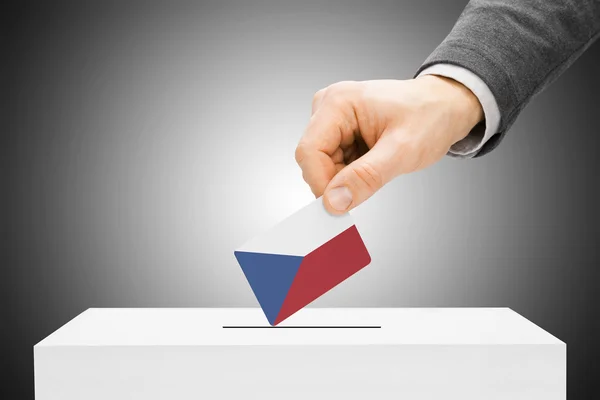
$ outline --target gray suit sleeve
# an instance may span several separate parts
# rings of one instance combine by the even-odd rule
[[[487,154],[499,144],[522,110],[532,98],[550,84],[578,58],[600,35],[600,0],[470,0],[451,32],[426,60],[417,73],[434,64],[443,63],[461,66],[476,74],[487,84],[497,101],[501,116],[499,131],[485,143],[475,157]]]

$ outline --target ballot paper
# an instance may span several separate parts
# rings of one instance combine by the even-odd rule
[[[267,319],[271,325],[277,325],[342,282],[362,269],[370,263],[371,259],[352,217],[349,213],[339,216],[332,215],[324,207],[322,198],[318,198],[265,233],[249,241],[234,252],[238,262]]]

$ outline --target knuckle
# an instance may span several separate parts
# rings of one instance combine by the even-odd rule
[[[327,89],[321,89],[314,93],[313,98],[313,103],[317,103],[318,102],[324,97],[326,90]]]
[[[338,91],[334,91],[327,95],[326,101],[329,106],[335,109],[341,109],[345,106],[347,102],[347,98],[344,92]]]
[[[347,106],[353,102],[357,96],[359,85],[356,81],[340,81],[327,87],[323,99],[329,106],[336,108],[342,108]]]
[[[328,87],[333,91],[343,91],[347,90],[352,87],[355,82],[356,81],[344,80],[345,81],[340,81],[333,84]]]
[[[297,146],[295,150],[295,158],[296,162],[300,165],[304,159],[307,153],[307,149],[305,143],[301,141]]]
[[[333,84],[327,87],[327,95],[328,97],[333,96],[339,96],[345,94],[348,90],[350,83],[347,81],[342,81],[334,83]]]
[[[310,185],[310,178],[307,172],[305,171],[307,170],[302,170],[302,177],[304,181]]]
[[[352,170],[355,175],[360,183],[364,184],[369,189],[373,192],[380,189],[384,185],[384,180],[382,174],[368,162],[363,162],[358,165]]]

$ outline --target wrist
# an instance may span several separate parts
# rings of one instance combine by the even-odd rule
[[[477,97],[471,90],[461,83],[453,79],[437,75],[426,75],[418,78],[423,79],[427,78],[435,82],[440,88],[439,95],[443,97],[453,116],[460,120],[460,124],[456,124],[461,128],[455,130],[453,138],[453,143],[457,142],[465,138],[475,126],[484,120],[485,116],[482,105]]]

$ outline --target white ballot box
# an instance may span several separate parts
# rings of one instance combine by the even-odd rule
[[[412,308],[402,309],[380,308],[328,309],[306,308],[276,327],[270,327],[261,309],[88,309],[34,347],[36,400],[44,400],[271,399],[359,399],[556,400],[566,398],[566,344],[507,308]]]

